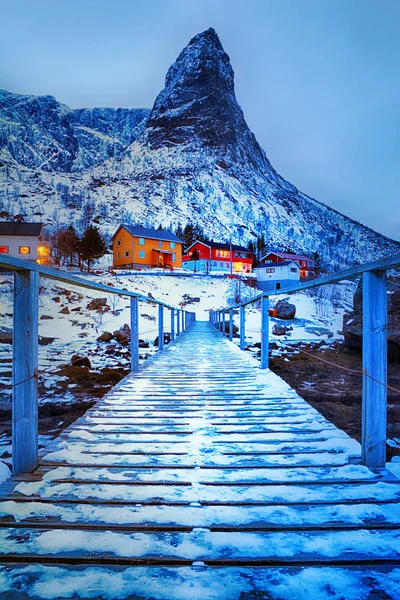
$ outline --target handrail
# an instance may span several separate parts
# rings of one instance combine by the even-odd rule
[[[386,458],[387,383],[387,271],[400,266],[400,253],[334,273],[278,290],[264,291],[253,298],[239,304],[210,311],[210,321],[222,334],[226,335],[225,313],[229,312],[229,339],[232,340],[233,310],[240,308],[240,349],[245,350],[245,307],[261,300],[261,369],[268,369],[269,353],[269,297],[285,295],[324,285],[336,283],[362,275],[362,288],[363,292],[362,309],[363,320],[362,341],[363,380],[362,385],[362,463],[372,468],[380,468],[385,466]]]
[[[178,309],[159,300],[147,297],[124,289],[93,282],[72,274],[25,260],[13,257],[0,255],[0,267],[15,271],[29,271],[38,273],[40,276],[72,285],[103,292],[137,298],[142,301],[161,305],[171,310]]]

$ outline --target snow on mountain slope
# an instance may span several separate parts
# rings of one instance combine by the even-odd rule
[[[82,214],[100,224],[105,232],[112,233],[122,221],[153,225],[174,226],[191,221],[199,223],[211,238],[244,244],[263,232],[273,247],[288,247],[297,252],[307,253],[318,252],[327,268],[340,268],[398,252],[400,244],[354,221],[300,192],[276,172],[248,126],[235,96],[233,69],[215,31],[210,29],[193,38],[168,71],[165,86],[157,98],[150,114],[141,114],[140,126],[142,130],[125,151],[107,152],[117,129],[109,124],[112,114],[106,109],[73,111],[74,117],[66,120],[63,116],[68,107],[49,108],[50,100],[33,99],[29,102],[36,106],[35,123],[47,114],[48,128],[52,132],[53,120],[64,132],[65,152],[62,158],[49,157],[46,164],[55,162],[57,168],[50,172],[39,165],[39,160],[27,161],[22,147],[20,159],[17,139],[12,153],[4,148],[0,157],[2,164],[2,209],[11,213],[19,212],[51,224],[69,222],[79,223]],[[94,145],[86,159],[83,141],[86,135],[100,146],[97,164],[79,173],[96,151]],[[125,126],[118,125],[118,137],[126,143]],[[30,146],[38,153],[40,149],[40,137]],[[75,150],[75,140],[81,140],[81,151]],[[68,134],[73,119],[74,137]],[[11,93],[7,103],[17,102]],[[60,168],[63,159],[69,168]]]

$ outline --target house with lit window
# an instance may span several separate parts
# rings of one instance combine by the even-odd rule
[[[267,254],[261,258],[260,262],[261,264],[274,263],[274,264],[289,261],[295,261],[299,264],[300,270],[300,279],[303,279],[315,277],[315,261],[309,257],[302,255],[298,255],[289,253],[285,253],[277,251],[272,251]]]
[[[280,290],[295,284],[300,281],[300,267],[297,261],[292,261],[288,260],[275,263],[270,263],[262,264],[256,267],[257,279],[257,287],[262,290],[270,292]]]
[[[121,224],[118,228],[112,238],[113,256],[113,264],[114,268],[161,267],[170,269],[182,267],[182,241],[175,235],[169,231],[149,228],[138,225]]]
[[[252,269],[253,255],[249,250],[242,246],[226,243],[221,243],[213,242],[207,243],[197,240],[187,249],[185,254],[182,258],[182,266],[191,270],[200,272],[243,273],[250,273]]]
[[[19,258],[43,264],[50,262],[50,247],[42,240],[43,232],[43,224],[39,223],[13,222],[0,222],[0,254]]]

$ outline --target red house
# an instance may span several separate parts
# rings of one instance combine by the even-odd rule
[[[297,255],[289,253],[277,252],[274,251],[269,253],[261,258],[261,264],[270,263],[278,263],[290,260],[295,261],[299,264],[300,268],[300,279],[315,277],[315,261],[307,256],[301,255]]]
[[[225,273],[249,273],[252,269],[253,255],[249,250],[244,247],[232,244],[217,243],[213,242],[209,243],[205,243],[197,240],[186,250],[186,254],[182,258],[182,266],[196,271],[209,272],[211,271]],[[194,260],[192,255],[196,255],[196,250],[198,254],[198,258]]]

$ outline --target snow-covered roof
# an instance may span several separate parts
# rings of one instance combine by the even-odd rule
[[[245,252],[249,254],[252,254],[249,249],[242,246],[232,244],[228,243],[221,243],[212,241],[210,242],[204,242],[200,240],[197,240],[187,248],[186,252],[192,248],[195,244],[199,243],[204,245],[210,248],[216,249],[231,250],[236,251]]]
[[[13,236],[25,236],[40,237],[43,226],[43,223],[36,223],[16,222],[0,222],[0,235]]]
[[[117,230],[113,236],[113,239],[122,226],[133,236],[135,236],[147,238],[160,240],[177,242],[182,243],[182,240],[177,237],[176,235],[169,231],[150,228],[144,227],[140,225],[136,225],[122,224]]]
[[[293,263],[299,268],[301,268],[300,267],[297,261],[293,260],[287,260],[277,263],[265,263],[256,267],[257,268],[278,268],[282,267],[287,266]]]

